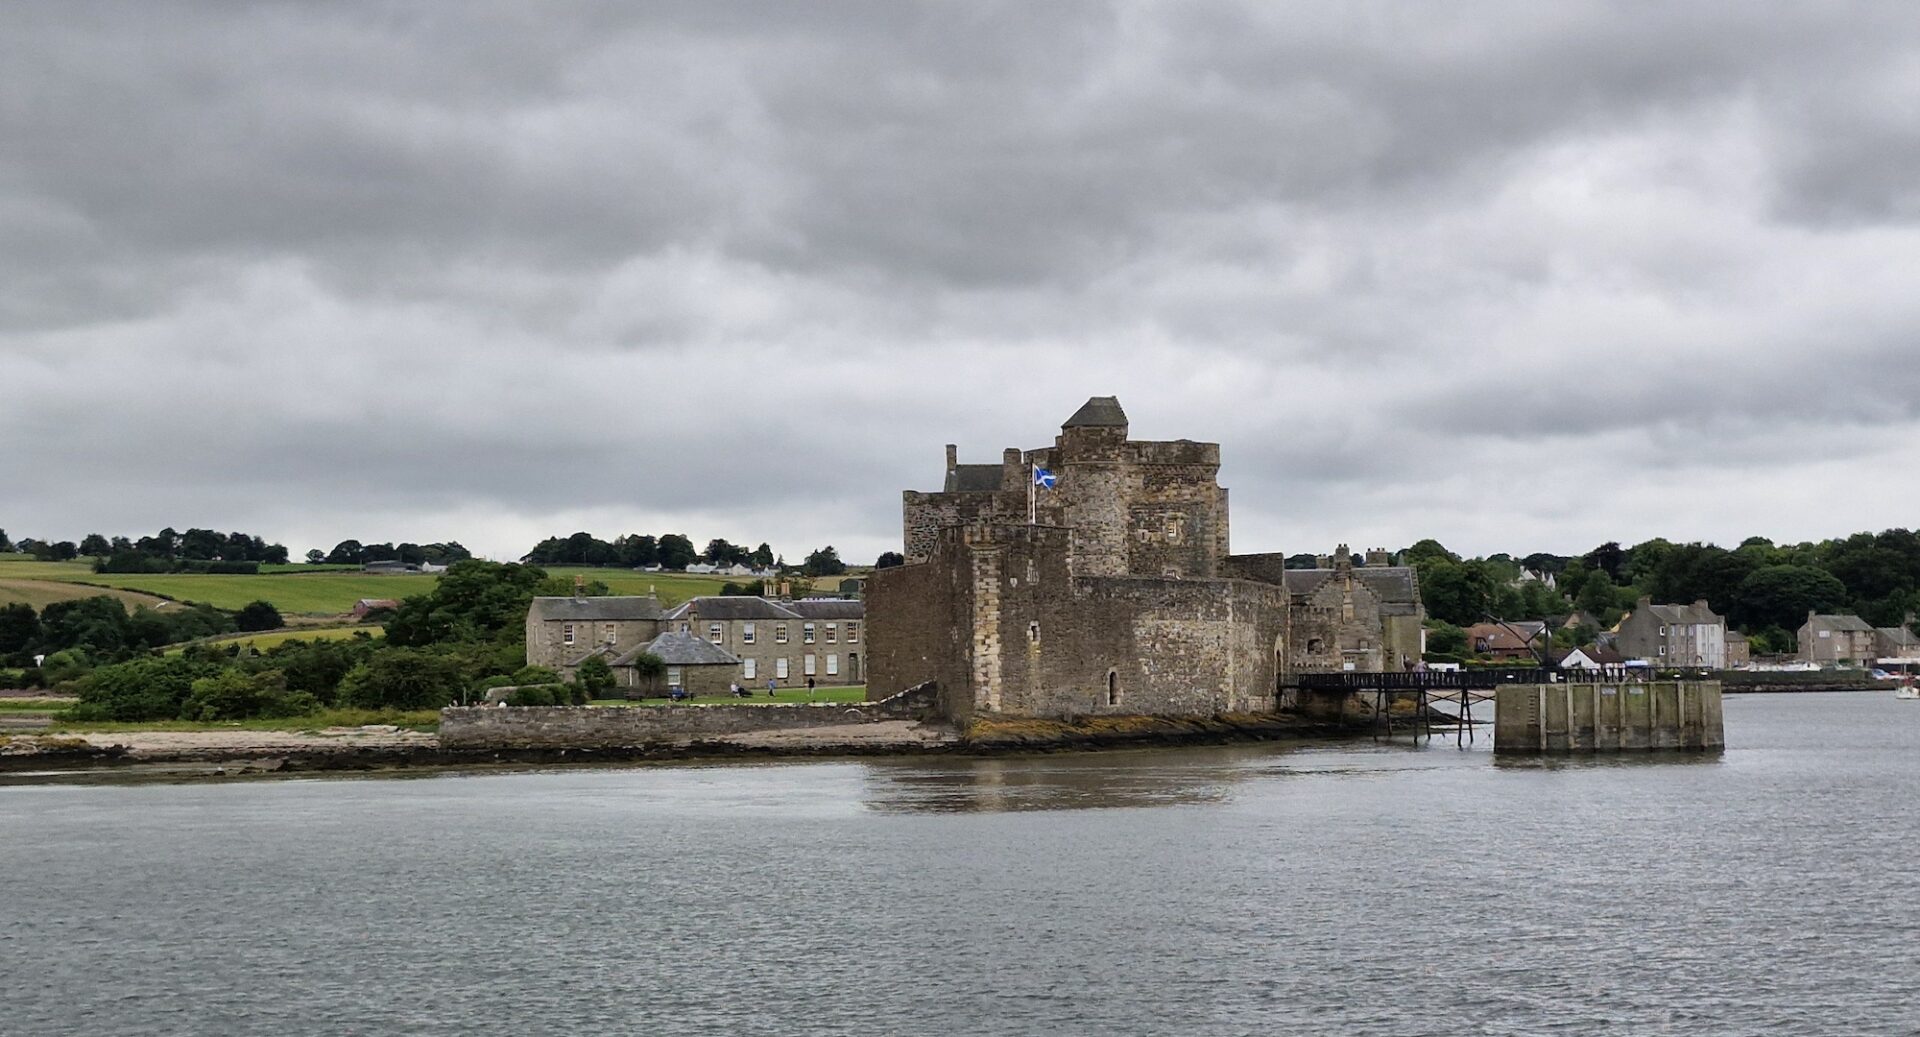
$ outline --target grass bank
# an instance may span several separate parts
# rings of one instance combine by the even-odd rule
[[[438,731],[440,716],[437,710],[420,711],[335,709],[296,717],[276,718],[256,718],[236,721],[200,722],[169,720],[138,722],[72,722],[56,720],[47,730],[58,732],[120,733],[129,732],[245,730],[256,731],[316,731],[323,728],[386,725],[426,732]]]

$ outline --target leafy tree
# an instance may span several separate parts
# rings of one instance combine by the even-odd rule
[[[659,559],[657,542],[655,536],[633,534],[617,539],[616,544],[619,555],[619,564],[631,568],[639,568],[656,564]]]
[[[45,686],[51,687],[83,678],[94,669],[94,662],[83,649],[71,648],[47,654],[41,666],[42,679]]]
[[[1428,538],[1419,541],[1404,550],[1401,554],[1402,564],[1417,567],[1423,562],[1440,561],[1457,563],[1461,561],[1460,557],[1447,549],[1435,540]]]
[[[681,534],[665,534],[658,539],[658,553],[659,563],[663,568],[673,570],[683,570],[698,559],[698,554],[689,538]]]
[[[375,641],[361,634],[346,640],[290,640],[271,647],[263,658],[266,665],[280,672],[289,691],[309,693],[323,704],[332,705],[337,701],[339,686],[345,675],[373,655]]]
[[[1299,553],[1285,557],[1284,568],[1291,570],[1311,570],[1317,568],[1318,560],[1316,556],[1310,553]]]
[[[318,549],[310,549],[305,556],[305,561],[309,564],[321,564],[325,563],[327,558],[326,554]]]
[[[1573,593],[1575,607],[1594,616],[1602,621],[1610,623],[1617,619],[1619,604],[1617,589],[1603,569],[1579,571],[1578,584],[1569,588]],[[1569,577],[1568,584],[1574,583],[1574,579]]]
[[[726,566],[745,563],[750,559],[752,552],[742,546],[734,545],[723,539],[716,538],[709,542],[703,554],[706,561],[712,564]]]
[[[77,647],[86,650],[92,657],[109,660],[124,658],[137,648],[127,611],[118,599],[103,595],[50,603],[40,612],[41,636],[40,649],[48,652]]]
[[[80,702],[68,715],[74,720],[142,721],[172,719],[180,716],[195,681],[216,675],[221,669],[218,664],[193,660],[183,656],[140,659],[96,668],[81,680],[78,691]]]
[[[904,556],[899,552],[887,551],[880,554],[874,566],[876,570],[894,567],[903,565],[905,561]]]
[[[816,577],[842,574],[846,572],[846,567],[833,546],[829,545],[809,553],[803,564],[802,573],[810,577]]]
[[[272,670],[250,673],[237,669],[228,669],[193,681],[181,711],[181,719],[193,721],[214,721],[244,719],[251,717],[286,717],[307,715],[320,709],[320,701],[310,693],[287,690],[282,673]]]
[[[519,640],[523,635],[526,615],[536,589],[546,577],[545,571],[537,567],[469,559],[452,564],[427,594],[405,598],[385,627],[389,644],[400,646],[419,646],[451,641]]]
[[[347,674],[340,683],[338,697],[343,704],[359,708],[415,710],[436,709],[459,701],[467,684],[454,660],[445,655],[407,648],[385,648],[377,651]]]
[[[615,686],[615,676],[611,668],[604,658],[598,655],[593,655],[582,661],[576,669],[575,680],[585,692],[588,698],[601,698]]]
[[[1464,626],[1478,622],[1497,607],[1496,596],[1503,585],[1492,577],[1485,565],[1476,563],[1457,563],[1430,556],[1416,567],[1419,575],[1421,596],[1429,615],[1444,622]]]
[[[1573,560],[1567,557],[1544,552],[1537,552],[1526,555],[1519,563],[1526,568],[1535,572],[1551,574],[1558,576],[1566,571]]]
[[[637,680],[649,693],[656,689],[658,681],[665,675],[667,667],[663,659],[651,653],[643,652],[636,655],[633,660],[633,666]]]
[[[272,603],[262,600],[257,600],[248,604],[238,611],[235,617],[235,624],[239,630],[247,632],[273,630],[284,626],[283,616]]]
[[[0,552],[13,552],[14,546],[7,536],[4,529],[0,529]]]
[[[515,670],[509,677],[510,683],[516,685],[544,685],[561,683],[562,679],[557,671],[547,667],[528,665]]]
[[[332,564],[352,565],[363,564],[364,558],[364,548],[360,541],[350,539],[339,542],[325,557],[325,562]]]
[[[1582,568],[1595,569],[1606,574],[1610,580],[1617,584],[1624,579],[1626,553],[1618,542],[1610,541],[1592,550],[1579,559],[1579,564]]]
[[[83,538],[79,547],[79,553],[94,557],[102,557],[112,553],[112,546],[109,540],[102,534],[92,533]]]
[[[775,554],[768,543],[763,542],[754,549],[750,559],[751,563],[756,567],[765,568],[771,566],[775,563]]]
[[[1743,580],[1738,590],[1734,618],[1738,625],[1749,629],[1768,626],[1795,629],[1802,625],[1809,611],[1826,612],[1836,609],[1846,600],[1846,588],[1840,581],[1825,571],[1808,566],[1776,565],[1756,569]]]
[[[1426,637],[1426,646],[1428,654],[1444,655],[1457,658],[1466,656],[1468,647],[1465,630],[1458,626],[1443,622],[1436,622],[1429,625]]]
[[[40,618],[32,606],[21,601],[0,605],[0,657],[24,654],[41,640]]]

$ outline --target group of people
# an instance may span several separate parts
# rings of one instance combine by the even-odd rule
[[[737,681],[732,681],[730,685],[730,692],[733,696],[743,698],[750,698],[754,693]],[[776,678],[769,677],[766,683],[767,694],[770,698],[775,697],[778,689],[778,682]],[[814,676],[807,676],[805,686],[810,700],[813,696],[815,687],[815,680]]]

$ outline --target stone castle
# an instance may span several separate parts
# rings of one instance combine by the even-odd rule
[[[940,492],[904,492],[905,565],[875,572],[868,583],[869,696],[877,699],[933,679],[939,685],[943,709],[956,720],[981,712],[1047,717],[1099,714],[1205,714],[1273,711],[1294,674],[1330,670],[1398,670],[1420,657],[1423,613],[1413,570],[1392,565],[1385,551],[1369,551],[1358,565],[1344,547],[1313,569],[1286,570],[1282,554],[1229,554],[1227,491],[1216,481],[1221,450],[1213,443],[1133,441],[1117,398],[1095,396],[1067,420],[1051,448],[1005,450],[1000,464],[959,464],[955,446],[948,446],[945,484]],[[1054,485],[1030,490],[1035,467],[1053,474]]]

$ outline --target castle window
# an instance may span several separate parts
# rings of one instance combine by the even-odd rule
[[[573,645],[575,642],[575,633],[573,624],[564,624],[562,630],[562,642],[566,645]]]
[[[1310,638],[1308,642],[1307,649],[1310,654],[1318,654],[1324,652],[1325,648],[1323,639],[1319,638]]]
[[[1181,535],[1181,521],[1179,517],[1173,516],[1166,519],[1166,537],[1171,542],[1179,542]]]
[[[1031,644],[1038,644],[1040,639],[1040,625],[1038,621],[1031,621],[1028,626],[1027,635]]]
[[[1120,692],[1118,688],[1116,671],[1110,670],[1107,676],[1106,701],[1107,706],[1118,706],[1120,702]]]

